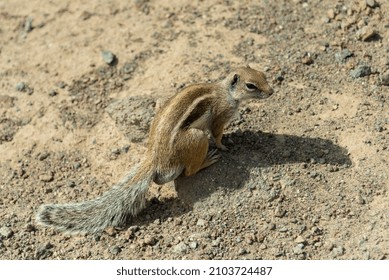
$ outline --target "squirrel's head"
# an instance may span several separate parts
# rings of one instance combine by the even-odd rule
[[[251,98],[262,99],[267,98],[273,94],[273,89],[271,88],[266,80],[264,73],[253,69],[249,67],[241,67],[234,70],[224,81],[228,83],[229,93],[233,99],[239,101]]]

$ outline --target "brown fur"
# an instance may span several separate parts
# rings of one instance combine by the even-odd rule
[[[152,123],[149,135],[148,150],[140,167],[130,173],[116,186],[101,197],[91,201],[61,205],[45,205],[40,207],[37,214],[37,221],[41,224],[66,232],[98,232],[109,226],[119,226],[124,224],[126,219],[139,213],[145,206],[145,194],[151,181],[159,184],[163,184],[173,180],[182,174],[190,176],[216,162],[220,156],[214,151],[209,151],[209,145],[208,136],[214,137],[217,148],[225,150],[226,148],[221,142],[224,127],[235,113],[241,100],[252,98],[267,98],[274,92],[268,84],[263,73],[247,67],[243,67],[235,70],[222,81],[215,83],[191,85],[169,99],[157,113]]]

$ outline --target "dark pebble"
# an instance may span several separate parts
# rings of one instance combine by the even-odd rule
[[[371,67],[366,65],[360,65],[358,66],[350,72],[350,76],[355,79],[356,78],[358,78],[370,75],[371,73]]]
[[[335,58],[337,62],[341,63],[345,63],[347,59],[348,58],[354,55],[353,54],[353,53],[348,50],[349,49],[344,49],[339,52],[335,53]]]

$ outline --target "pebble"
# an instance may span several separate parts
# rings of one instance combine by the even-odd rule
[[[109,65],[113,64],[116,59],[116,57],[112,52],[108,51],[102,51],[102,53],[101,54],[104,61],[106,63]]]
[[[47,172],[49,173],[39,175],[39,180],[43,182],[51,182],[54,178],[53,172]]]
[[[304,249],[303,251],[304,245],[300,243],[301,244],[296,245],[293,250],[294,253],[296,254],[300,254],[304,253]]]
[[[115,236],[117,232],[117,230],[113,227],[107,227],[104,231],[110,236]]]
[[[280,82],[282,82],[284,79],[284,77],[282,73],[278,73],[276,76],[276,80]]]
[[[335,11],[333,9],[329,9],[327,12],[327,15],[329,19],[334,19],[335,17]]]
[[[50,154],[48,151],[45,151],[41,152],[38,156],[38,160],[42,161],[46,159]]]
[[[48,251],[54,247],[50,242],[48,242],[38,248],[36,252],[36,256],[34,256],[38,259],[44,259],[51,256],[52,254],[52,252],[50,251]]]
[[[33,19],[32,17],[28,17],[25,22],[24,27],[24,31],[27,33],[32,31],[33,29],[32,23]]]
[[[347,59],[348,58],[354,55],[353,54],[353,53],[347,49],[344,49],[339,52],[335,53],[335,58],[337,62],[341,63],[345,63]]]
[[[52,97],[56,96],[58,93],[56,90],[50,90],[49,92],[49,96]]]
[[[302,244],[306,243],[306,241],[303,237],[299,235],[300,236],[296,236],[298,237],[293,241],[296,243],[302,243]]]
[[[247,250],[244,248],[240,248],[238,252],[238,255],[242,255],[247,254]]]
[[[187,252],[189,248],[188,247],[184,242],[181,242],[178,244],[173,248],[173,252],[180,254],[183,254]]]
[[[337,247],[334,247],[331,252],[331,255],[334,257],[342,256],[343,255],[345,250],[343,250],[345,249],[341,246]]]
[[[28,95],[31,95],[34,91],[34,89],[30,87],[24,82],[20,82],[16,84],[15,89],[20,92],[27,92]]]
[[[64,89],[66,87],[66,83],[62,81],[61,81],[57,83],[57,86],[62,89]]]
[[[189,247],[192,249],[196,249],[198,247],[198,243],[195,241],[189,243]]]
[[[5,237],[3,238],[8,238],[12,237],[13,233],[13,232],[9,227],[3,226],[5,227],[1,227],[0,230],[0,236]]]
[[[365,200],[363,198],[359,193],[356,198],[357,203],[361,205],[365,204]]]
[[[370,75],[371,74],[371,70],[370,66],[364,65],[359,65],[354,69],[350,71],[350,76],[355,79],[355,78],[359,78]]]
[[[309,177],[314,178],[315,178],[320,174],[318,172],[314,171],[310,171],[309,173]]]
[[[206,221],[203,219],[198,219],[197,224],[197,226],[205,226],[206,225]]]
[[[377,5],[376,1],[374,0],[365,0],[367,6],[371,8],[375,8]]]
[[[116,246],[114,246],[110,248],[110,253],[114,255],[117,255],[118,254],[122,251],[120,247]]]
[[[280,232],[287,232],[288,230],[288,228],[286,227],[282,227],[277,230]]]
[[[379,83],[380,85],[389,86],[389,73],[385,73],[385,74],[380,75],[379,79]]]
[[[140,227],[139,229],[139,226],[130,226],[127,231],[134,233],[138,231],[139,231]]]
[[[369,26],[364,26],[356,32],[356,36],[358,40],[367,41],[371,40],[376,36],[378,35],[377,31]]]
[[[314,61],[312,57],[310,56],[304,56],[302,59],[302,63],[306,65],[310,65],[313,64]]]
[[[218,247],[219,246],[221,242],[221,238],[220,237],[215,240],[213,240],[211,246],[214,247]]]
[[[145,235],[144,242],[145,244],[151,246],[155,244],[156,243],[156,239],[152,236],[148,235],[146,237]]]
[[[280,207],[278,205],[275,210],[274,216],[275,214],[275,216],[280,218],[283,217],[286,213],[286,211]]]
[[[27,86],[24,82],[20,82],[18,83],[17,83],[15,87],[17,91],[23,92],[23,90],[24,92]]]

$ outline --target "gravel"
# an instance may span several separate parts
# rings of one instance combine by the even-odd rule
[[[344,49],[339,52],[335,53],[335,59],[340,63],[346,63],[347,59],[352,56],[353,56],[353,54],[350,50],[346,49]]]
[[[103,59],[106,64],[110,65],[114,64],[115,60],[116,60],[116,56],[112,52],[108,51],[105,50],[104,52],[103,50],[101,54]]]
[[[350,72],[350,76],[355,79],[367,76],[371,74],[371,67],[366,65],[360,65],[358,66]]]
[[[184,242],[180,242],[180,243],[175,246],[174,245],[173,252],[179,254],[183,254],[188,253],[186,252],[190,249],[189,248]]]
[[[13,232],[11,228],[3,226],[3,227],[0,228],[0,236],[4,238],[9,238],[13,236]]]
[[[150,14],[146,14],[130,0],[125,10],[118,0],[88,6],[88,15],[76,1],[71,8],[78,13],[58,12],[54,7],[61,1],[53,0],[54,5],[41,4],[49,15],[47,19],[21,5],[19,13],[34,17],[34,30],[25,37],[23,27],[26,18],[7,16],[2,18],[3,26],[20,28],[2,28],[0,42],[3,54],[10,54],[1,66],[0,125],[0,179],[2,183],[0,203],[0,219],[7,232],[0,236],[0,258],[5,259],[322,259],[388,259],[387,189],[389,176],[387,168],[388,109],[387,92],[388,49],[386,45],[389,32],[385,25],[389,20],[387,1],[376,1],[377,5],[363,1],[282,1],[252,2],[249,7],[240,1],[217,1],[211,5],[205,0],[192,5],[186,0],[179,6],[159,5],[154,1],[145,1]],[[226,127],[223,143],[229,148],[217,163],[193,176],[162,186],[152,184],[147,194],[146,208],[120,228],[113,228],[96,235],[67,235],[37,225],[34,216],[41,203],[63,203],[85,201],[99,197],[144,158],[147,145],[148,130],[159,98],[165,99],[194,82],[210,82],[225,76],[235,67],[246,64],[256,69],[263,69],[275,92],[270,99],[243,102],[234,121]],[[86,52],[111,47],[125,59],[108,65],[100,56],[101,66]],[[65,22],[78,22],[74,29],[60,31],[64,44],[48,44],[58,38],[57,29]],[[363,78],[363,69],[352,79],[350,71],[357,71],[359,65],[368,65],[373,73]],[[22,92],[29,93],[33,84],[36,94],[29,96],[14,89],[17,82],[23,82]],[[55,88],[58,97],[49,98],[48,93]],[[47,20],[43,29],[35,20]],[[82,52],[74,53],[74,46],[82,47]],[[76,64],[74,55],[83,55]],[[5,6],[5,14],[14,14]],[[42,63],[42,53],[48,62]]]

